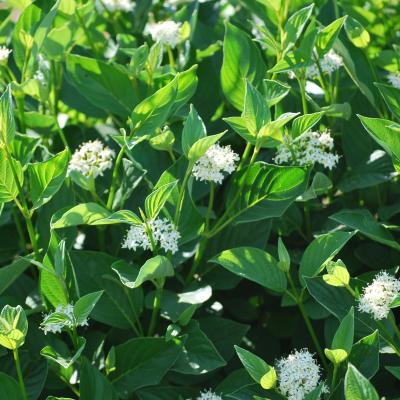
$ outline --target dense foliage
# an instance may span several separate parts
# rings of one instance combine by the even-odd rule
[[[300,0],[56,0],[4,0],[0,8],[0,400],[72,399],[91,400],[230,400],[371,400],[400,398],[400,332],[395,312],[400,303],[399,256],[400,204],[400,3],[396,0],[319,0],[314,3]]]

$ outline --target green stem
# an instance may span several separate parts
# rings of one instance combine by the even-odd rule
[[[179,194],[176,211],[175,213],[174,224],[177,228],[178,226],[182,208],[186,189],[187,182],[189,178],[192,169],[192,165],[190,163],[186,171],[183,179],[181,188]]]
[[[25,121],[24,104],[24,97],[20,95],[16,95],[15,98],[18,114],[19,115],[20,127],[21,133],[24,134],[26,133],[26,125]]]
[[[349,284],[345,284],[345,287],[354,298],[357,299],[358,297],[357,293],[353,290]]]
[[[237,171],[241,170],[243,168],[244,164],[248,158],[249,155],[251,150],[252,145],[249,143],[247,143],[240,162],[238,166]]]
[[[334,11],[335,19],[338,19],[340,14],[339,13],[339,9],[337,0],[333,0]]]
[[[210,184],[210,189],[208,207],[206,216],[205,227],[205,232],[207,232],[208,231],[209,223],[213,207],[215,194],[215,184],[216,183],[212,182]]]
[[[21,248],[26,249],[27,245],[25,238],[25,236],[19,217],[18,213],[16,211],[15,207],[12,207],[12,213],[14,221],[19,237],[19,244]]]
[[[304,205],[304,214],[305,218],[306,234],[307,240],[310,241],[312,240],[312,232],[311,221],[310,210],[310,206],[308,202],[305,202]]]
[[[306,97],[305,84],[304,80],[299,80],[300,86],[301,97],[303,112],[303,114],[307,114],[308,112],[308,107]]]
[[[324,368],[327,369],[328,365],[323,352],[317,336],[313,326],[304,308],[302,298],[302,294],[298,294],[298,292],[296,288],[292,278],[288,271],[287,276],[288,280],[293,292],[295,295],[297,305],[303,318],[312,340],[315,348],[323,365]]]
[[[13,352],[15,362],[18,378],[19,384],[21,391],[23,399],[26,400],[28,399],[26,390],[23,378],[23,376],[21,368],[19,356],[18,349],[14,349]]]
[[[35,258],[38,262],[39,258],[39,254],[40,254],[35,232],[30,214],[29,213],[25,213],[24,217],[26,224],[29,236],[31,242],[32,248],[34,252]]]
[[[250,160],[250,163],[248,164],[252,164],[255,161],[260,150],[260,147],[256,146],[255,145],[252,156]]]
[[[162,282],[157,284],[156,289],[156,295],[154,300],[152,313],[148,331],[148,336],[153,336],[155,332],[158,320],[159,310],[160,310],[161,300],[163,289],[164,282]]]
[[[338,368],[338,364],[335,363],[333,366],[333,372],[332,376],[331,391],[329,392],[333,393],[334,390],[336,385],[337,377]]]
[[[110,210],[112,209],[113,203],[115,196],[117,188],[118,180],[118,172],[124,153],[126,149],[126,144],[124,144],[121,148],[119,153],[118,154],[113,171],[111,185],[107,202],[106,207]]]
[[[172,69],[176,68],[175,67],[175,61],[174,57],[173,52],[170,46],[167,46],[167,51],[168,55],[169,63]]]
[[[202,237],[198,249],[196,253],[190,270],[185,280],[185,285],[187,285],[193,278],[196,272],[198,267],[200,264],[204,254],[208,240],[208,238],[206,237]]]
[[[9,152],[7,147],[5,147],[7,158],[9,162],[14,180],[16,184],[19,195],[21,199],[21,203],[16,199],[14,199],[17,205],[20,209],[23,216],[25,220],[29,236],[36,260],[39,260],[39,250],[33,225],[27,202],[23,193],[21,185],[19,181],[18,175],[16,172],[13,159]]]

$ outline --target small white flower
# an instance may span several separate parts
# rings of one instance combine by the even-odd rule
[[[222,397],[219,395],[215,393],[210,390],[208,390],[200,393],[200,396],[197,397],[196,400],[222,400]]]
[[[123,12],[131,12],[135,8],[135,4],[130,0],[102,0],[98,8],[102,10],[103,6],[110,12],[122,11]]]
[[[179,23],[169,20],[155,23],[148,23],[145,28],[145,33],[150,34],[153,40],[153,41],[170,46],[171,48],[175,48],[182,40],[181,31],[181,23]]]
[[[11,54],[12,50],[4,46],[0,46],[0,63],[3,62],[7,61],[10,54]]]
[[[73,245],[73,248],[77,250],[82,250],[83,248],[86,237],[86,234],[82,232],[78,232],[77,236]]]
[[[320,65],[321,69],[324,74],[330,74],[338,69],[343,65],[343,61],[342,57],[338,55],[335,51],[331,49],[328,53],[327,52],[321,60],[320,58]],[[306,77],[309,79],[315,79],[319,77],[319,72],[318,68],[316,64],[314,64],[307,68],[306,73]]]
[[[322,132],[317,132],[309,131],[292,140],[289,136],[285,136],[284,141],[278,148],[274,159],[277,164],[282,164],[290,162],[294,164],[303,165],[308,165],[318,163],[329,169],[333,169],[339,161],[339,156],[335,153],[332,152],[334,145],[333,139],[328,131]]]
[[[55,333],[60,333],[65,328],[70,329],[79,326],[88,326],[88,320],[86,319],[78,324],[75,318],[74,313],[74,307],[70,303],[65,306],[59,305],[61,306],[56,307],[55,311],[45,315],[40,327],[46,335],[48,332]]]
[[[155,245],[159,245],[165,252],[169,251],[173,254],[178,251],[178,242],[180,238],[180,234],[173,224],[166,219],[158,218],[147,223],[151,231]],[[151,241],[146,231],[146,227],[143,223],[142,225],[135,225],[131,226],[122,245],[123,248],[127,248],[136,251],[136,249],[140,247],[146,250],[151,250]]]
[[[391,73],[387,75],[387,79],[391,84],[394,87],[398,89],[400,89],[400,73],[398,72],[394,72],[396,73]]]
[[[239,161],[239,155],[233,151],[229,145],[225,146],[221,146],[217,143],[210,147],[207,151],[195,164],[193,168],[193,174],[196,179],[202,181],[210,181],[221,184],[225,174],[230,174],[235,171],[237,161]]]
[[[375,320],[381,320],[387,318],[390,311],[390,305],[400,293],[400,281],[386,272],[382,271],[376,275],[372,283],[365,287],[362,295],[360,298],[358,307],[359,311],[371,314]]]
[[[307,394],[313,391],[321,382],[321,376],[320,367],[310,352],[306,349],[299,350],[295,350],[293,353],[277,362],[277,371],[279,388],[280,392],[290,400],[303,400]]]
[[[77,151],[73,154],[68,167],[68,174],[72,171],[77,171],[86,177],[92,176],[95,178],[103,175],[104,171],[112,167],[112,160],[114,156],[114,152],[99,140],[84,142]]]

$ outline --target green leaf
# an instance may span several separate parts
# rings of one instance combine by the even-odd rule
[[[200,139],[206,136],[207,132],[206,133],[206,128],[201,118],[198,114],[196,110],[192,104],[190,107],[190,111],[186,120],[183,127],[182,136],[182,150],[187,158],[189,153],[191,146]]]
[[[32,202],[32,209],[34,210],[46,204],[57,192],[63,183],[66,176],[68,165],[68,157],[69,153],[67,149],[66,149],[48,160],[43,162],[34,163],[28,165],[28,171],[30,183],[30,195]]]
[[[78,348],[75,353],[71,354],[60,354],[56,349],[49,345],[44,347],[40,352],[41,355],[47,359],[57,364],[66,369],[70,368],[78,359],[81,355],[86,345],[86,340],[82,337],[78,337]]]
[[[80,391],[80,399],[83,400],[113,400],[113,390],[111,384],[103,374],[85,358],[84,358],[81,364],[80,371],[80,381],[79,385]]]
[[[292,138],[296,138],[302,134],[308,131],[319,122],[322,117],[324,113],[325,112],[317,112],[315,113],[302,115],[296,118],[293,122],[291,133]]]
[[[138,104],[134,109],[131,115],[132,124],[134,128],[135,136],[142,136],[151,135],[166,122],[178,92],[179,73],[173,80]]]
[[[74,304],[73,313],[77,323],[79,325],[87,319],[99,300],[103,293],[103,291],[100,291],[88,294],[87,294],[79,298],[77,302]]]
[[[399,119],[400,119],[400,89],[397,88],[393,86],[379,83],[375,83],[375,85],[378,89],[385,101],[388,107],[393,114]]]
[[[369,379],[373,377],[377,373],[379,369],[379,353],[380,349],[379,340],[379,331],[375,330],[372,334],[364,337],[354,344],[350,353],[349,360],[363,375]]]
[[[59,242],[56,236],[52,233],[48,250],[41,264],[32,260],[32,263],[40,268],[39,284],[41,293],[55,309],[58,305],[67,305],[69,302],[69,297],[65,279],[65,262],[66,258],[65,242]],[[56,249],[53,251],[53,244]]]
[[[279,269],[276,259],[268,253],[257,248],[245,247],[240,247],[233,249],[224,251],[212,258],[209,262],[217,263],[233,273],[237,275],[255,282],[263,286],[264,287],[277,292],[282,292],[286,289],[287,283],[285,274]]]
[[[171,195],[176,186],[178,181],[174,181],[160,186],[149,195],[145,198],[145,209],[146,215],[149,220],[155,219],[164,206],[168,199]]]
[[[172,106],[170,113],[170,115],[174,115],[183,105],[187,103],[196,91],[198,82],[197,74],[196,76],[197,65],[194,65],[187,70],[179,73],[178,89],[174,104]]]
[[[225,132],[221,133],[207,136],[200,139],[195,142],[191,147],[188,154],[188,160],[193,164],[206,153],[209,148],[221,139]]]
[[[12,377],[2,372],[0,372],[0,398],[6,400],[23,400],[24,398],[21,392],[20,387],[17,381]]]
[[[344,27],[348,38],[356,47],[363,48],[367,47],[370,41],[370,36],[368,32],[362,25],[362,24],[352,17],[348,16],[344,24]]]
[[[244,104],[244,108],[242,114],[242,118],[244,118],[246,122],[246,126],[249,131],[252,135],[256,136],[261,127],[270,121],[271,117],[269,109],[264,98],[255,88],[250,82],[246,80],[245,99]]]
[[[391,156],[394,165],[398,173],[400,170],[400,125],[397,124],[388,120],[376,118],[371,118],[358,115],[364,127],[372,138]]]
[[[304,277],[312,277],[317,275],[324,269],[324,264],[332,259],[336,256],[347,242],[354,236],[355,232],[342,232],[338,231],[321,235],[313,240],[306,249],[301,259],[299,270],[299,278],[303,286],[305,285]]]
[[[265,73],[265,65],[263,61],[259,50],[247,34],[227,21],[225,29],[225,33],[223,49],[223,62],[221,70],[221,84],[223,92],[228,101],[236,108],[241,111],[243,110],[245,90],[245,81],[246,79],[255,86],[260,83]]]
[[[346,400],[379,400],[378,394],[373,386],[353,365],[349,364],[345,377],[344,385],[345,387],[345,394]]]
[[[131,81],[128,75],[123,69],[96,59],[81,56],[74,54],[68,54],[66,61],[67,75],[73,86],[81,95],[93,105],[109,113],[115,114],[123,118],[127,118],[130,114],[133,108],[140,101],[137,97],[139,90],[136,81]]]
[[[389,231],[377,221],[367,209],[345,209],[330,216],[329,218],[339,223],[347,226],[358,231],[364,235],[377,242],[386,245],[395,249],[400,250],[400,246]]]
[[[241,117],[228,117],[222,119],[237,133],[247,142],[251,143],[249,144],[255,145],[256,143],[256,136],[250,133],[248,130],[245,118]]]
[[[398,380],[400,380],[400,367],[394,366],[386,366],[385,369],[386,369]]]
[[[300,113],[296,113],[288,112],[282,114],[276,119],[268,123],[261,128],[258,135],[256,143],[259,147],[275,147],[283,141],[282,135],[284,126]]]
[[[110,378],[117,393],[124,396],[135,391],[140,388],[144,387],[157,385],[174,364],[181,353],[181,346],[173,341],[166,342],[163,338],[135,338],[115,347],[116,361],[114,371],[110,373]]]
[[[122,284],[131,289],[135,288],[135,282],[139,272],[138,268],[134,266],[129,264],[122,260],[118,260],[111,265],[112,270],[117,274]]]
[[[290,256],[281,238],[282,237],[279,237],[278,242],[278,250],[279,260],[278,265],[280,269],[284,272],[288,272],[290,269],[290,265],[291,261]]]
[[[142,221],[136,214],[129,210],[121,210],[116,212],[115,212],[110,215],[106,218],[110,223],[113,221],[117,222],[130,224],[139,225],[143,223]],[[97,222],[100,224],[100,221]]]
[[[334,364],[339,364],[346,360],[348,356],[348,354],[345,350],[341,349],[326,349],[328,348],[324,349],[324,353],[328,360],[329,360]]]
[[[0,203],[5,203],[14,200],[18,195],[18,189],[13,173],[10,163],[6,154],[5,150],[0,149]],[[13,160],[15,171],[19,181],[20,185],[22,186],[24,176],[23,175],[23,171],[21,165],[17,160]]]
[[[264,96],[267,102],[267,105],[270,107],[280,102],[289,92],[291,88],[285,84],[275,80],[263,79],[263,88]]]
[[[15,124],[13,111],[11,89],[9,84],[6,89],[0,98],[0,148],[7,146],[9,149],[11,145],[15,136]]]
[[[340,259],[336,262],[327,262],[326,267],[328,274],[323,274],[323,278],[326,283],[332,286],[341,287],[345,287],[349,285],[350,279],[350,275],[344,263]]]
[[[5,305],[0,314],[0,345],[8,349],[12,350],[16,350],[24,344],[26,335],[28,330],[28,323],[25,312],[21,306],[11,307],[13,306]]]
[[[372,68],[370,63],[364,51],[356,47],[345,38],[341,39],[337,38],[335,45],[335,51],[342,57],[344,66],[348,74],[360,90],[368,100],[375,108],[379,108],[379,92],[376,88],[373,83],[376,79],[374,78],[375,72]]]
[[[30,264],[30,261],[26,260],[27,259],[20,258],[8,265],[0,268],[0,295],[11,285],[12,285],[17,278],[25,271]]]
[[[245,368],[249,374],[255,382],[259,383],[265,375],[269,373],[273,368],[270,366],[263,360],[259,357],[249,351],[242,348],[238,346],[234,346],[237,354],[240,360]]]
[[[134,326],[143,309],[143,292],[140,287],[134,290],[130,290],[119,282],[118,278],[114,277],[114,273],[111,266],[118,260],[105,253],[79,250],[81,251],[71,252],[70,256],[74,266],[81,294],[86,294],[101,290],[105,290],[91,314],[91,319],[98,321],[108,326],[126,330],[131,329],[135,332]]]
[[[316,277],[314,278],[305,278],[306,285],[309,292],[312,297],[327,310],[337,318],[340,320],[346,316],[350,308],[355,305],[354,299],[346,289],[341,287],[334,287],[326,284],[321,277]]]
[[[197,321],[192,320],[182,331],[182,335],[188,335],[184,342],[182,353],[172,368],[172,371],[187,375],[199,375],[207,373],[226,365],[225,361],[216,349],[214,345],[200,328]]]
[[[111,214],[108,210],[101,206],[96,203],[84,203],[73,207],[62,214],[59,218],[52,222],[51,228],[56,229],[80,225],[100,225],[107,224],[118,223],[118,220],[109,220],[107,219]]]
[[[323,57],[333,46],[336,40],[347,17],[348,16],[344,16],[335,20],[327,26],[320,31],[318,33],[316,41],[316,48],[319,58]]]
[[[349,354],[351,349],[353,345],[354,335],[354,308],[352,307],[347,315],[343,319],[340,324],[334,336],[331,347],[333,349],[343,349]]]
[[[29,163],[33,156],[36,149],[40,142],[40,138],[33,137],[16,133],[13,141],[11,147],[11,153],[15,159],[19,161],[21,165],[25,165]]]
[[[302,34],[303,30],[311,15],[313,10],[314,4],[305,7],[297,11],[291,15],[285,24],[283,30],[284,45],[284,49],[287,49],[293,46]]]
[[[230,216],[232,220],[236,219],[236,223],[254,221],[268,218],[281,216],[284,212],[295,199],[305,191],[308,179],[308,169],[299,167],[285,167],[268,164],[261,162],[257,162],[235,173],[231,180],[231,185],[228,192],[226,204],[230,205],[229,210]]]
[[[140,286],[147,281],[151,281],[163,279],[174,275],[174,269],[172,264],[167,257],[163,256],[155,256],[144,263],[140,269],[138,275],[133,284],[133,287],[136,288]]]

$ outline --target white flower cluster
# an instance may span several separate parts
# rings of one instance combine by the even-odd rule
[[[11,50],[4,46],[0,46],[0,62],[4,62],[8,60],[9,55],[11,54],[12,50]]]
[[[132,11],[135,7],[135,4],[130,0],[102,0],[101,4],[100,5],[105,7],[109,12],[114,12],[119,11],[128,12]]]
[[[300,165],[306,165],[318,163],[329,169],[333,169],[339,161],[339,156],[335,153],[332,152],[334,145],[333,139],[328,131],[320,132],[309,131],[292,140],[291,138],[286,136],[283,143],[278,148],[274,159],[277,164],[283,164],[289,162]]]
[[[390,311],[390,305],[400,293],[400,281],[393,276],[384,271],[382,271],[376,275],[371,284],[364,288],[363,294],[360,298],[358,307],[359,311],[371,314],[375,320],[381,320],[387,318]]]
[[[331,49],[328,53],[327,52],[320,61],[320,65],[321,69],[324,74],[330,74],[337,70],[343,65],[343,61],[342,57],[338,55],[335,51]],[[314,64],[307,68],[306,73],[306,77],[309,79],[315,79],[319,77],[319,72],[318,68],[316,64]]]
[[[208,390],[200,393],[200,396],[197,397],[196,400],[222,400],[222,396],[218,395],[210,390]]]
[[[400,72],[395,72],[397,73],[391,73],[387,75],[387,79],[394,88],[400,89]]]
[[[210,147],[207,151],[195,164],[193,168],[193,174],[196,179],[202,181],[210,181],[221,184],[224,178],[224,173],[230,174],[236,169],[236,163],[239,159],[239,155],[233,151],[229,145],[225,146],[221,146],[217,143]]]
[[[50,64],[48,60],[46,60],[42,54],[39,54],[37,60],[38,68],[35,72],[33,76],[33,79],[37,80],[42,87],[47,88],[49,79],[50,79]]]
[[[77,326],[87,326],[88,322],[87,318],[82,322],[78,325],[73,312],[74,310],[73,305],[69,304],[65,306],[58,306],[55,311],[45,315],[43,320],[40,326],[43,330],[46,335],[48,332],[55,333],[60,333],[65,328],[70,329]]]
[[[156,245],[158,245],[166,252],[170,251],[173,254],[178,251],[178,242],[180,238],[180,234],[173,224],[166,219],[158,218],[148,222],[148,225],[151,230],[152,236]],[[122,245],[123,248],[127,248],[136,251],[136,249],[140,247],[146,250],[151,250],[151,243],[144,224],[140,225],[135,225],[131,226]]]
[[[73,154],[68,167],[68,174],[72,171],[77,171],[86,177],[92,176],[95,178],[103,175],[104,171],[112,167],[112,160],[115,154],[109,147],[103,145],[101,141],[96,139],[96,140],[83,143]]]
[[[300,350],[295,350],[293,353],[277,362],[277,373],[280,392],[290,400],[303,400],[307,394],[313,391],[321,382],[321,378],[320,367],[310,352],[306,349],[302,349]],[[324,386],[323,391],[327,390]]]
[[[181,32],[181,23],[170,20],[154,23],[148,23],[145,28],[145,33],[150,34],[153,40],[154,41],[174,48],[180,43],[182,39]]]

